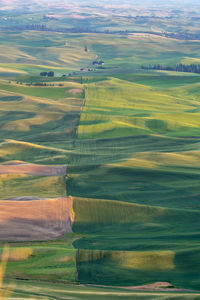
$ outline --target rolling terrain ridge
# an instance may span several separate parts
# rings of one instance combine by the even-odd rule
[[[6,275],[7,279],[17,279],[17,295],[41,297],[41,288],[48,297],[50,284],[55,283],[50,293],[64,299],[67,293],[79,299],[88,299],[124,296],[128,299],[159,299],[173,299],[173,293],[153,294],[149,293],[141,294],[116,288],[147,284],[159,281],[170,282],[174,287],[192,290],[199,290],[199,224],[200,210],[199,133],[200,129],[199,106],[199,75],[152,70],[148,72],[140,69],[139,65],[143,61],[152,63],[156,56],[169,64],[187,59],[186,52],[191,54],[196,60],[199,42],[191,42],[145,37],[136,38],[112,36],[112,40],[105,35],[86,34],[74,35],[45,33],[45,39],[32,32],[24,32],[20,40],[20,47],[16,42],[19,38],[18,34],[9,33],[8,43],[13,36],[18,51],[13,51],[9,60],[1,63],[0,94],[0,205],[5,214],[1,216],[0,228],[7,228],[9,234],[18,223],[15,217],[21,213],[22,227],[28,218],[34,233],[19,243],[19,237],[1,238],[10,240],[11,252]],[[89,65],[93,59],[105,56],[106,68],[86,73],[79,72],[80,67]],[[76,286],[64,288],[63,283],[75,283],[77,279],[80,284],[109,285],[109,289],[97,287]],[[52,70],[56,73],[54,78],[40,78],[39,73],[44,70]],[[198,299],[198,294],[175,294],[177,299]],[[66,39],[70,40],[71,49],[63,51]],[[10,205],[18,207],[9,220]],[[44,82],[50,86],[34,86],[38,81]],[[75,70],[77,76],[61,76]],[[89,48],[88,54],[82,51],[86,42]],[[42,229],[54,230],[50,237]],[[32,241],[37,231],[41,233],[39,242],[37,237]],[[7,53],[1,52],[3,62]],[[20,205],[26,210],[24,217]],[[172,53],[180,45],[176,55]],[[23,56],[23,61],[15,62]],[[41,228],[37,228],[39,218]]]

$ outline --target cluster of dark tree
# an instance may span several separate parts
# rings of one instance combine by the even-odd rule
[[[72,28],[59,28],[47,27],[46,25],[34,24],[27,25],[21,24],[23,25],[7,26],[0,26],[0,29],[6,31],[4,30],[11,31],[15,30],[18,31],[28,30],[33,31],[48,31],[52,32],[69,33],[98,33],[103,34],[101,33],[108,34],[117,34],[126,35],[130,33],[132,33],[132,31],[125,30],[113,31],[108,30],[100,31],[88,28],[87,27],[85,28],[76,27]],[[85,51],[87,52],[88,51],[87,47],[85,47]]]
[[[163,66],[162,64],[158,64],[152,65],[151,64],[148,66],[141,66],[142,69],[149,70],[165,70],[169,71],[184,72],[196,73],[200,73],[200,64],[189,64],[191,65],[178,64],[175,66]]]
[[[51,16],[51,17],[44,15],[43,18],[44,21],[57,20],[59,19],[56,18]]]
[[[54,86],[53,87],[55,86],[62,87],[65,85],[60,83],[58,84],[57,85],[52,83],[50,84],[43,82],[37,82],[35,83],[26,83],[25,85],[28,86],[36,86],[47,87],[51,86],[50,87]],[[22,82],[18,82],[18,81],[15,83],[22,85],[24,85],[24,83]],[[11,81],[8,82],[11,83]]]
[[[48,72],[42,72],[41,71],[40,76],[46,77],[46,76],[50,77],[54,77],[54,72],[52,71]]]
[[[164,32],[159,35],[163,36],[176,39],[183,40],[200,40],[200,34],[184,33],[185,32],[181,33],[168,33]]]
[[[42,86],[46,87],[51,86],[57,86],[61,87],[65,85],[61,84],[56,85],[52,83],[50,84],[45,83],[44,81],[44,83],[38,82],[40,83],[35,83],[27,84],[25,85],[32,86]]]
[[[152,34],[154,35],[161,36],[183,40],[200,40],[200,35],[199,33],[193,34],[194,33],[180,32],[182,33],[177,32],[173,33],[174,32],[162,32],[144,31],[140,31],[120,30],[112,31],[107,29],[103,31],[100,31],[92,29],[86,27],[79,28],[81,27],[65,28],[59,28],[47,27],[46,25],[42,24],[33,24],[27,25],[21,24],[23,25],[8,26],[10,27],[4,26],[0,26],[0,29],[5,30],[11,31],[14,30],[20,31],[24,30],[43,31],[48,31],[64,33],[97,33],[125,35],[136,33]],[[87,47],[85,47],[85,51],[87,52],[88,51]]]
[[[89,72],[94,71],[90,68],[80,68],[80,71],[87,72]]]
[[[31,24],[27,25],[29,24],[25,25],[24,24],[22,25],[17,25],[9,27],[2,27],[3,30],[18,30],[16,31],[20,30],[18,31],[25,30],[41,31],[48,31],[48,27],[47,29],[46,25],[42,24]]]

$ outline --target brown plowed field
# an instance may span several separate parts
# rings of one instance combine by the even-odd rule
[[[53,239],[58,237],[67,232],[72,232],[71,224],[73,221],[73,209],[72,198],[64,197],[63,198],[35,200],[25,199],[23,196],[23,199],[18,199],[4,200],[0,201],[0,240],[7,241],[22,241],[45,240]]]
[[[77,89],[70,89],[69,91],[72,95],[76,96],[76,94],[80,94],[83,90],[81,89],[75,88]]]
[[[63,176],[67,174],[67,166],[48,166],[32,164],[6,164],[4,165],[0,165],[0,174],[22,174],[31,175],[50,176]]]

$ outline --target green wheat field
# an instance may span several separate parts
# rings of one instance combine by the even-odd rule
[[[200,40],[181,39],[142,33],[150,21],[135,25],[140,34],[131,34],[98,32],[107,21],[111,30],[119,26],[95,12],[99,25],[94,26],[94,17],[75,19],[69,22],[59,16],[62,12],[58,9],[55,19],[49,19],[51,26],[75,26],[92,28],[93,32],[65,32],[31,30],[16,28],[5,29],[0,21],[0,162],[4,171],[0,173],[0,211],[0,228],[12,228],[10,221],[14,216],[4,219],[3,211],[5,202],[22,199],[52,199],[62,197],[70,198],[73,203],[72,212],[72,232],[65,233],[52,239],[24,240],[4,238],[0,243],[0,255],[3,251],[5,244],[9,244],[9,255],[0,292],[8,289],[11,281],[14,285],[8,299],[128,299],[163,299],[200,299],[200,246],[199,242],[200,204],[200,74],[140,67],[158,64],[165,66],[200,64]],[[67,166],[67,174],[45,176],[41,174],[10,172],[5,171],[8,165],[18,165],[26,163],[47,166]],[[42,16],[49,11],[44,6],[41,13],[22,13],[12,19],[13,24],[28,24],[31,17],[36,24],[42,24]],[[130,288],[158,282],[167,282],[172,285],[170,289],[152,290],[135,290]],[[122,19],[118,29],[131,28],[131,23]],[[92,62],[96,60],[104,60],[104,67],[95,67]],[[55,72],[53,77],[40,76],[41,72]],[[23,208],[17,218],[26,219]],[[80,5],[78,13],[83,16],[85,11]],[[7,16],[5,9],[0,11],[1,18]],[[38,229],[32,216],[33,230]],[[41,215],[41,208],[38,204],[37,211]]]

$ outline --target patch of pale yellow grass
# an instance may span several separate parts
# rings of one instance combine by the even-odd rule
[[[3,281],[5,276],[6,268],[9,257],[9,247],[10,246],[6,245],[3,250],[2,256],[1,256],[0,273],[0,300],[7,299],[10,297],[14,288],[14,284],[12,283],[10,283],[6,289],[3,289]]]

